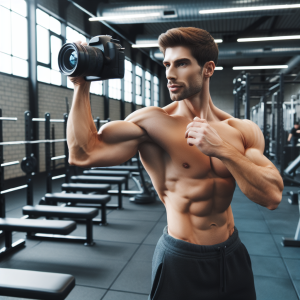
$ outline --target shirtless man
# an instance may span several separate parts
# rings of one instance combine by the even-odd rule
[[[276,167],[263,155],[264,147],[264,138],[258,126],[251,121],[237,119],[215,107],[210,96],[209,87],[210,77],[213,75],[218,56],[218,48],[210,34],[204,30],[193,28],[174,28],[159,37],[160,48],[164,54],[164,62],[170,95],[173,103],[163,108],[147,107],[134,112],[123,121],[116,121],[108,123],[97,132],[91,113],[89,98],[89,83],[82,78],[71,78],[74,84],[74,97],[67,128],[70,164],[82,167],[92,167],[117,165],[126,161],[139,151],[142,162],[151,179],[160,198],[166,208],[168,225],[158,243],[153,257],[152,286],[149,300],[214,300],[219,299],[242,300],[252,300],[256,298],[251,261],[244,244],[240,241],[230,205],[237,182],[241,190],[250,200],[271,210],[276,209],[282,199],[283,181]]]

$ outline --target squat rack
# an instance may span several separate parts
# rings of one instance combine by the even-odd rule
[[[275,159],[276,163],[281,164],[281,168],[280,172],[283,177],[284,167],[282,163],[284,158],[284,133],[283,114],[284,92],[284,84],[291,84],[300,83],[300,80],[285,80],[285,77],[290,77],[294,75],[285,75],[281,73],[246,73],[243,71],[233,80],[234,88],[233,92],[234,96],[234,118],[240,118],[240,104],[241,100],[245,106],[245,114],[244,118],[250,120],[250,102],[251,98],[256,97],[256,98],[260,97],[260,101],[264,104],[263,121],[263,126],[262,130],[265,140],[267,136],[267,97],[273,95],[272,100],[272,113],[275,111],[275,103],[277,111],[276,116],[272,114],[272,124],[276,126],[276,134],[274,131],[275,126],[272,127],[271,137],[277,136],[275,151]],[[268,81],[262,81],[261,77],[271,77],[272,79]],[[266,147],[263,155],[267,155]],[[275,117],[277,120],[276,125],[275,122]],[[266,146],[268,144],[266,140]]]

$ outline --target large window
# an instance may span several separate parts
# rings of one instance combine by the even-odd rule
[[[131,62],[126,59],[125,62],[125,67],[124,84],[124,100],[128,102],[132,102],[132,94],[133,76],[132,69],[133,67]]]
[[[108,83],[109,91],[109,95],[108,93],[109,98],[118,99],[116,100],[121,100],[121,79],[110,79]]]
[[[58,64],[58,54],[61,47],[63,38],[61,35],[61,22],[43,11],[39,9],[36,10],[37,50],[37,59],[38,63],[37,70],[37,79],[42,82],[49,83],[56,85],[62,85],[62,76],[59,71]]]
[[[153,99],[154,101],[153,102],[154,106],[160,107],[159,102],[159,80],[157,76],[153,76],[153,90],[154,88],[153,95],[154,99]]]
[[[136,84],[136,104],[141,105],[142,105],[142,85],[143,69],[138,66],[136,66]]]
[[[150,106],[151,104],[151,75],[147,70],[145,73],[145,104],[146,106]]]
[[[2,0],[0,3],[0,72],[11,74],[23,77],[28,77],[28,38],[27,29],[28,25],[27,16],[27,3],[23,0]]]

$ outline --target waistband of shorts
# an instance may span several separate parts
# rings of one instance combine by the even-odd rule
[[[241,242],[240,237],[239,239],[238,231],[236,227],[234,227],[234,231],[232,235],[224,242],[218,244],[212,245],[200,245],[194,244],[178,239],[174,238],[168,234],[168,226],[166,226],[163,231],[163,234],[160,241],[167,250],[173,252],[178,255],[198,258],[199,257],[203,258],[206,257],[218,257],[220,254],[220,249],[225,247],[226,251],[226,256],[240,246]]]

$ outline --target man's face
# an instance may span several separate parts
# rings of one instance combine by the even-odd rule
[[[168,81],[168,85],[171,101],[179,101],[190,97],[200,92],[202,88],[203,83],[202,72],[202,68],[198,64],[197,60],[192,56],[190,49],[182,46],[176,46],[178,47],[167,48],[165,52],[164,62],[163,62],[166,68],[166,77]]]
[[[299,127],[299,125],[295,124],[294,127],[296,129],[300,128]]]

